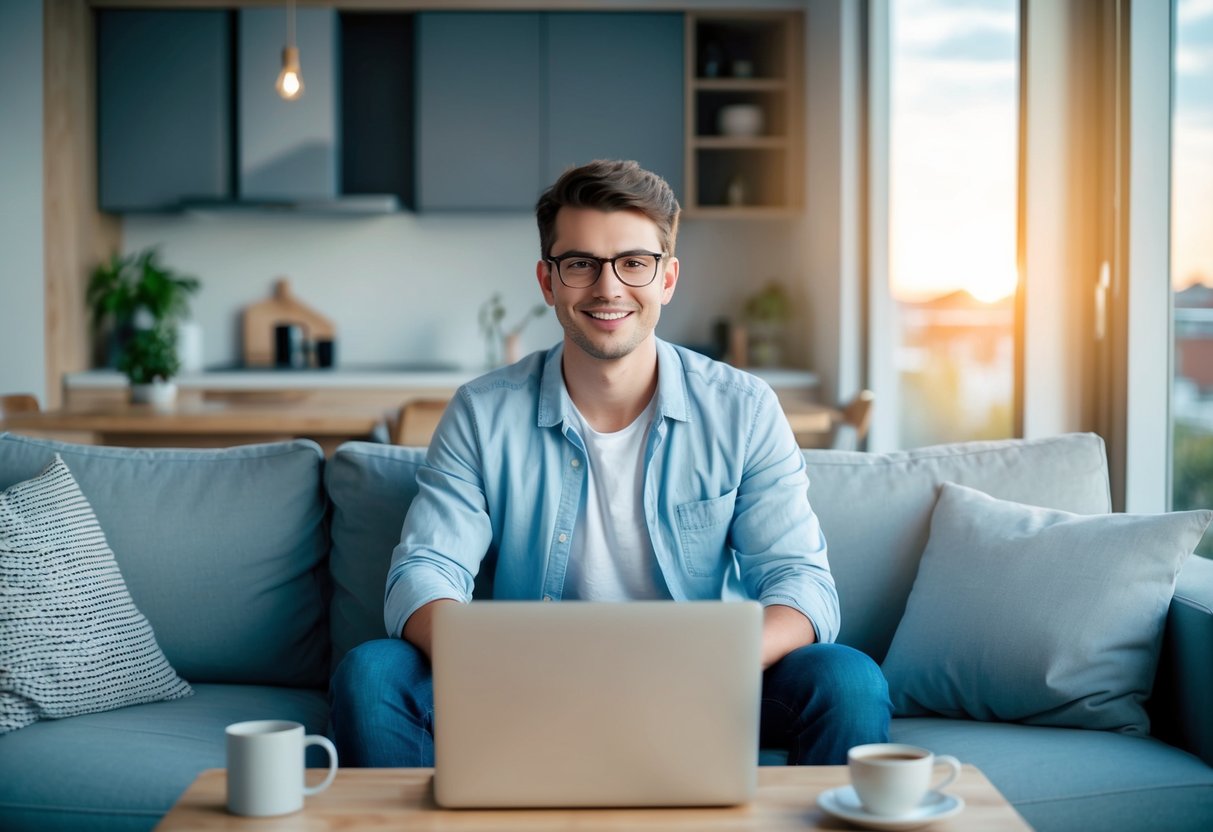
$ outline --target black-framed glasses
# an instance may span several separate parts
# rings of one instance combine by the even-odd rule
[[[588,288],[598,280],[605,264],[610,263],[620,282],[634,288],[646,287],[656,278],[660,261],[666,254],[638,250],[617,255],[612,258],[601,258],[578,252],[573,252],[547,258],[556,268],[559,278],[564,285],[570,288]]]

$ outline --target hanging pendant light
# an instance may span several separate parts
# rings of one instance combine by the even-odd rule
[[[299,51],[295,43],[295,5],[294,0],[288,0],[287,9],[287,43],[282,53],[282,68],[277,78],[275,89],[284,100],[292,101],[301,97],[304,91],[304,87],[299,60]]]

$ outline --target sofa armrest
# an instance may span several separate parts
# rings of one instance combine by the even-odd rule
[[[1150,707],[1154,735],[1167,742],[1191,752],[1213,766],[1213,625],[1213,561],[1193,555],[1181,570],[1167,619],[1159,666]]]

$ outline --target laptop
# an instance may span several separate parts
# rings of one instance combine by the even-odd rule
[[[761,606],[754,602],[638,602],[632,603],[479,601],[466,605],[444,605],[435,612],[433,644],[435,716],[435,799],[440,806],[451,808],[702,806],[741,804],[752,799],[756,789],[761,678]]]

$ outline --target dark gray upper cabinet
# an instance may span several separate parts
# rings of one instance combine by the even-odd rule
[[[99,207],[106,211],[159,210],[177,206],[184,198],[223,199],[230,196],[232,177],[231,104],[231,14],[226,11],[99,10],[97,38],[98,86],[97,94]]]
[[[417,208],[422,209],[530,209],[535,203],[541,176],[540,15],[533,13],[438,13],[420,13],[416,19],[417,170]]]
[[[275,87],[287,38],[287,14],[284,6],[239,10],[238,99],[239,199],[253,201],[330,200],[339,193],[339,148],[337,54],[339,35],[337,13],[332,9],[299,9],[295,29],[304,89],[303,95],[295,101],[282,100]]]
[[[553,13],[546,16],[546,62],[547,154],[544,179],[548,184],[569,167],[598,158],[632,159],[664,177],[681,199],[684,155],[684,17],[675,13]]]
[[[409,13],[355,11],[340,14],[341,46],[340,84],[342,194],[393,194],[404,207],[415,208],[414,163],[414,17]]]
[[[630,158],[663,175],[681,197],[684,159],[683,104],[683,15],[674,13],[453,13],[422,13],[417,16],[417,207],[421,209],[532,209],[540,192],[568,167],[597,158]]]

